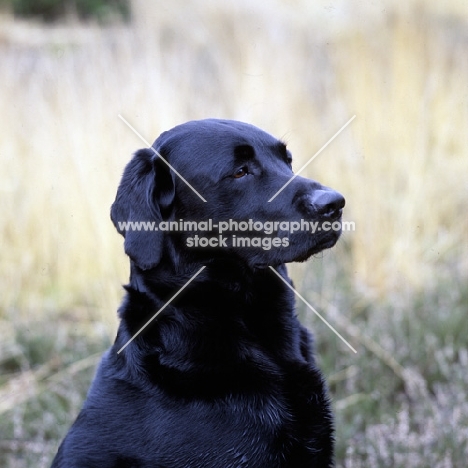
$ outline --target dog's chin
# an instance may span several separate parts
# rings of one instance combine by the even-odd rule
[[[331,231],[312,234],[304,233],[293,235],[289,247],[276,248],[266,251],[260,248],[251,248],[242,250],[242,254],[230,251],[228,255],[224,249],[215,249],[211,251],[210,257],[204,260],[209,262],[213,260],[213,252],[216,252],[218,260],[227,260],[238,261],[250,270],[261,270],[287,263],[300,262],[305,262],[312,256],[332,247],[336,244],[342,232],[333,230]],[[198,262],[203,258],[203,255],[197,258]],[[206,248],[200,250],[206,253]]]
[[[335,232],[328,234],[325,238],[321,239],[313,246],[303,253],[299,255],[291,261],[295,262],[303,262],[307,260],[312,256],[317,254],[323,251],[333,247],[337,242],[340,236],[339,232],[333,231]]]
[[[315,235],[313,239],[309,238],[299,240],[284,251],[284,255],[278,255],[269,262],[256,262],[253,266],[258,269],[268,268],[268,266],[277,266],[281,264],[298,262],[299,263],[307,261],[311,257],[323,251],[333,247],[337,242],[341,234],[341,231],[331,231],[326,234],[319,237]]]

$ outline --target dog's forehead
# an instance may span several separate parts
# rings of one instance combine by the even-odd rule
[[[241,145],[261,146],[278,145],[278,140],[266,132],[250,124],[232,120],[210,119],[191,121],[177,126],[170,130],[165,132],[154,142],[153,147],[158,150],[162,149],[170,151],[195,151],[200,152],[204,150],[210,152],[231,148]]]

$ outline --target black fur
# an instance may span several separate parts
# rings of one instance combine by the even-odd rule
[[[187,240],[195,232],[121,231],[119,221],[208,220],[299,220],[334,221],[340,219],[344,200],[339,194],[310,180],[298,176],[269,204],[268,199],[292,177],[289,153],[284,144],[257,128],[243,123],[210,119],[186,123],[162,134],[153,146],[208,202],[204,203],[151,149],[139,150],[126,168],[111,212],[112,221],[125,238],[125,250],[131,260],[131,274],[126,296],[119,311],[121,321],[115,344],[104,355],[81,412],[62,444],[52,466],[58,468],[321,468],[333,466],[333,422],[324,380],[314,361],[310,336],[295,316],[293,292],[267,267],[272,266],[290,284],[284,263],[301,260],[335,244],[340,234],[336,231],[286,233],[278,230],[270,236],[289,237],[289,246],[270,248],[188,248]],[[204,265],[205,269],[121,353],[116,352]],[[250,232],[237,235],[266,237],[266,233]],[[199,235],[218,237],[216,233],[199,231]]]

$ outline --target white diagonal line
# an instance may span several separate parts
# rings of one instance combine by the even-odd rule
[[[117,353],[118,354],[123,350],[142,332],[158,315],[189,285],[201,272],[206,266],[203,266],[172,298],[167,301],[164,306],[159,309],[132,337]]]
[[[157,156],[192,190],[202,201],[207,202],[207,200],[203,197],[200,194],[181,174],[164,159],[158,151],[154,149],[150,143],[120,114],[118,114],[118,117],[138,136]]]
[[[345,124],[329,139],[327,143],[320,148],[307,162],[307,163],[302,166],[275,194],[268,200],[268,203],[275,199],[277,195],[299,175],[318,155],[338,136],[355,118],[357,116],[355,115]]]
[[[286,281],[272,266],[268,266],[290,289],[310,308],[329,328],[349,347],[354,353],[358,352],[353,348],[349,342],[345,340],[339,332],[320,314],[316,311],[312,305],[307,302],[305,298]]]

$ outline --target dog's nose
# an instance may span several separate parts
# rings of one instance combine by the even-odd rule
[[[339,216],[343,207],[345,206],[345,200],[343,196],[339,193],[331,189],[324,190],[320,189],[314,191],[309,199],[315,210],[319,215],[332,218],[332,217]]]

